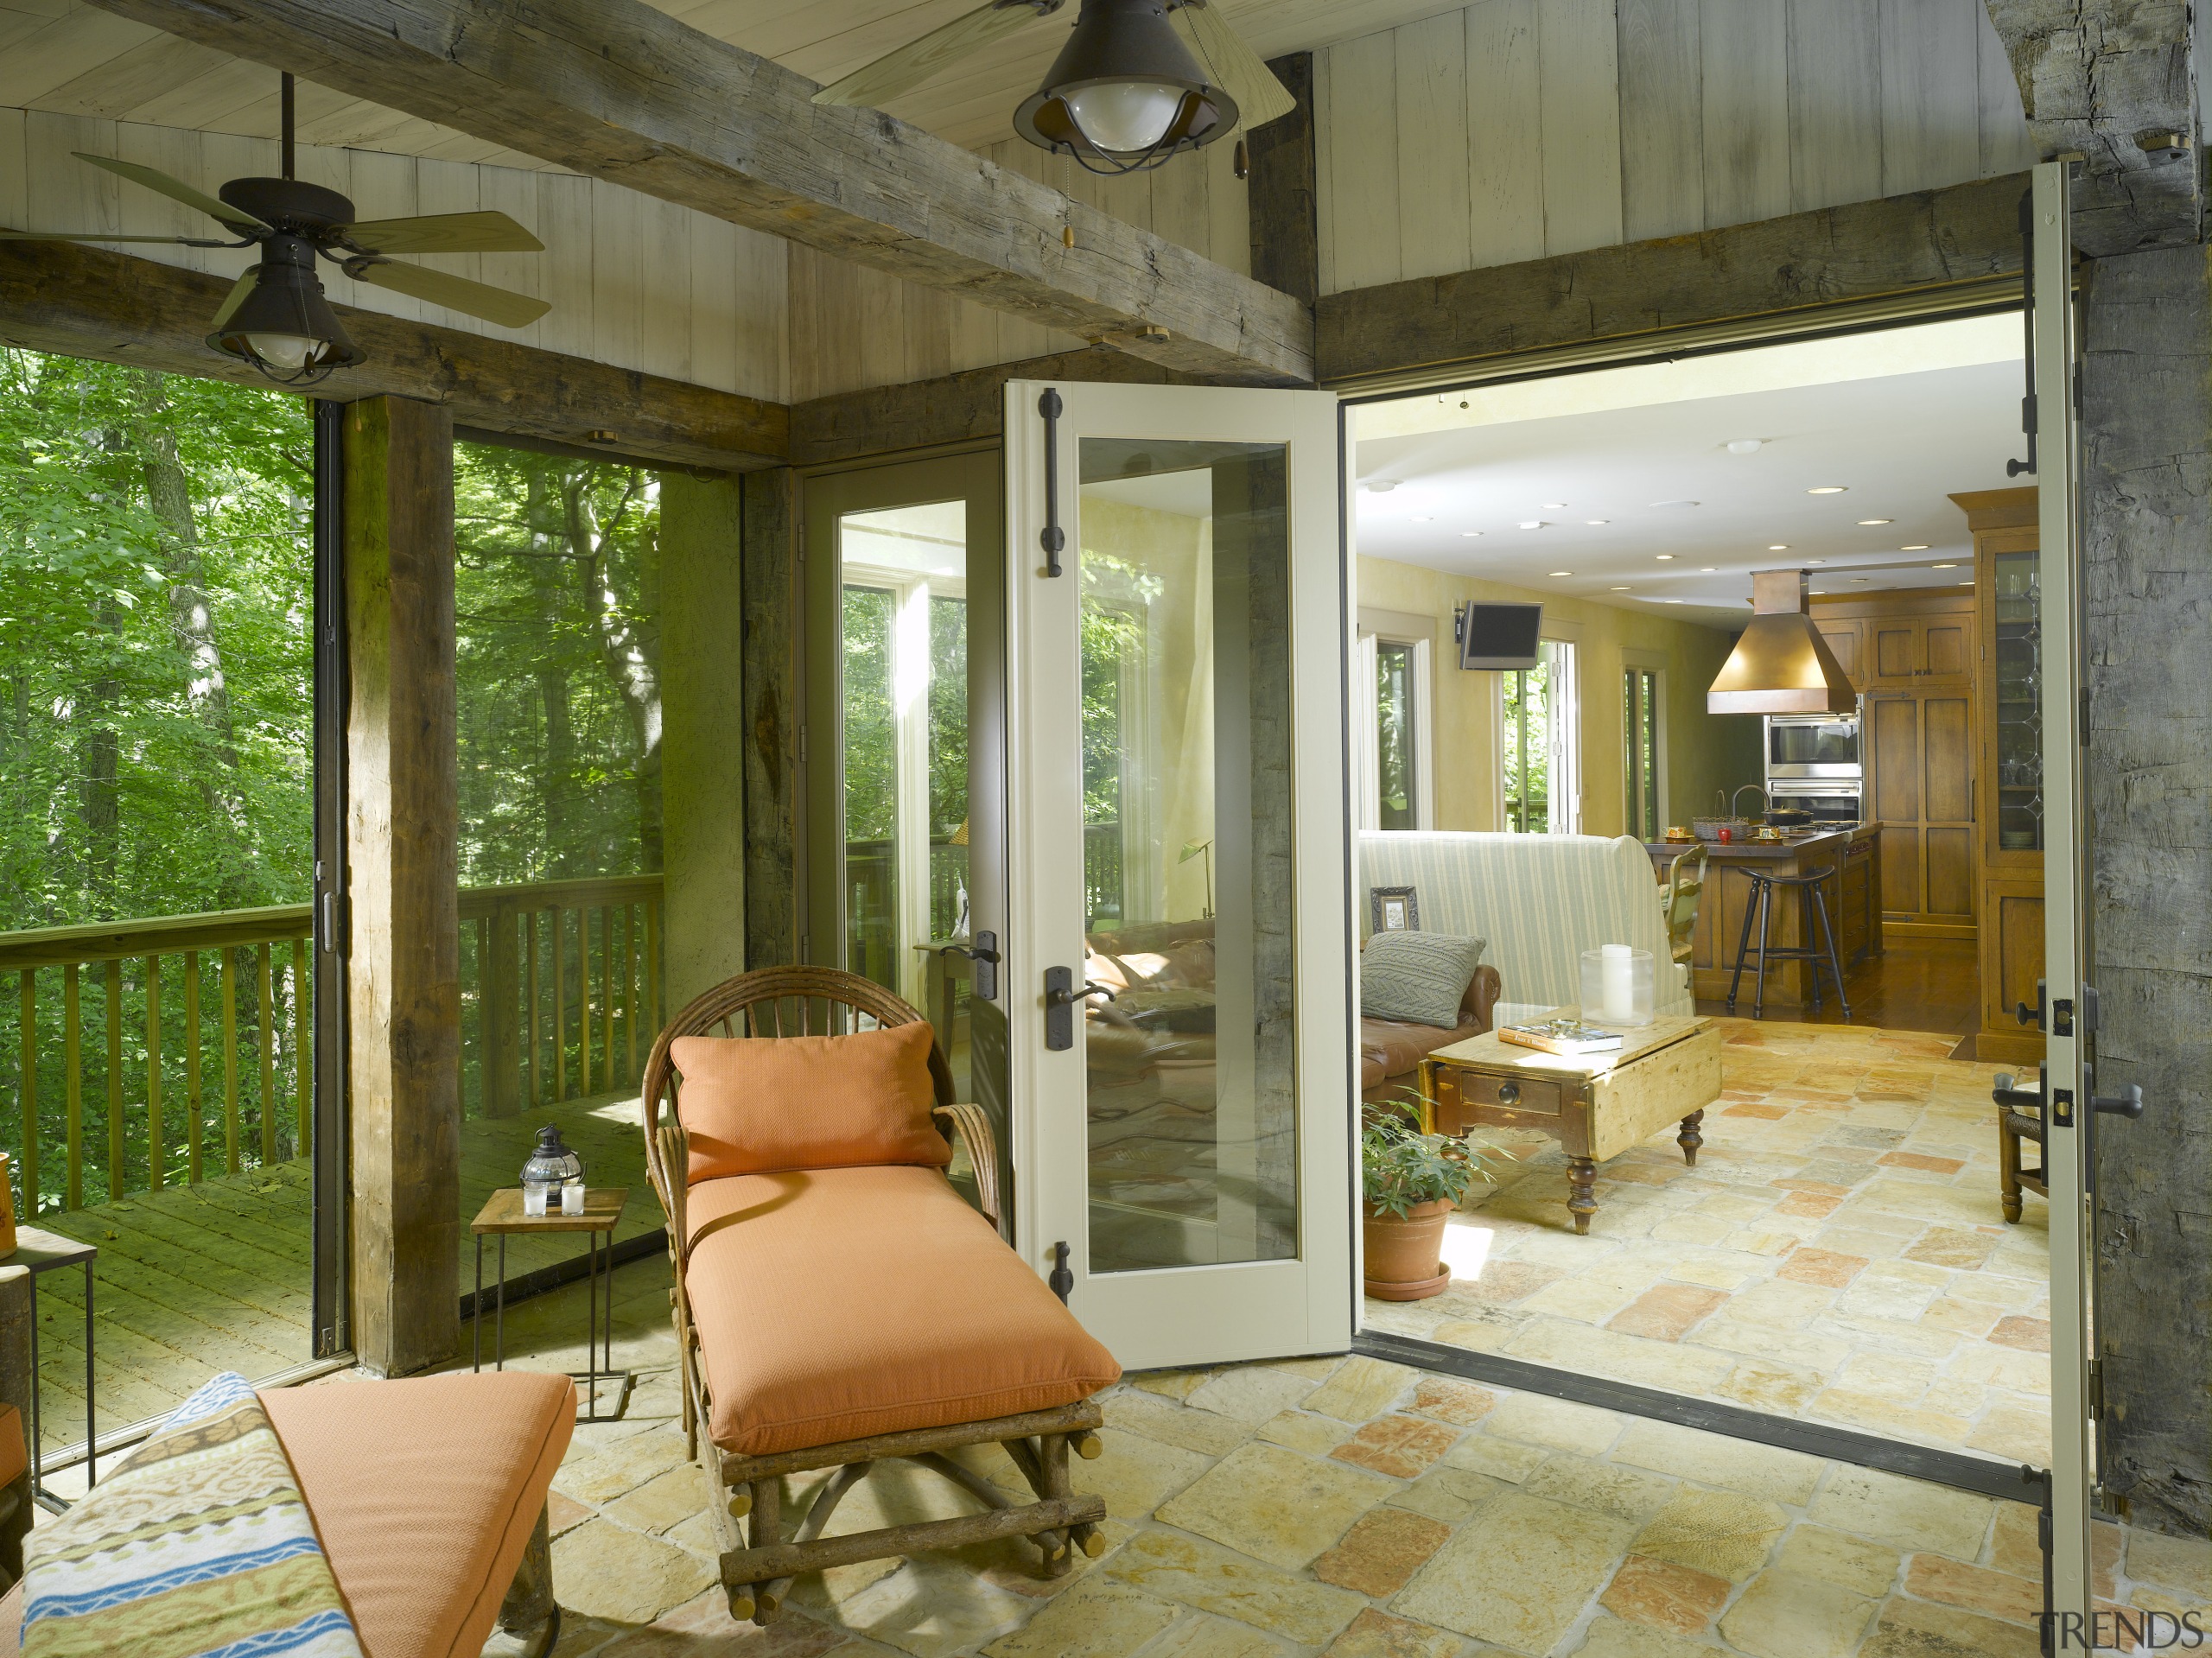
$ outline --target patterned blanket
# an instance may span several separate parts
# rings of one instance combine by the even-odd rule
[[[58,1519],[35,1527],[27,1540],[22,1650],[26,1658],[85,1658],[124,1653],[149,1658],[361,1658],[361,1648],[283,1450],[249,1384],[227,1373],[203,1386],[85,1498]]]

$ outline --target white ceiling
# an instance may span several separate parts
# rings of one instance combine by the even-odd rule
[[[1752,570],[1808,566],[1815,590],[1837,595],[1972,581],[1972,543],[1953,492],[2017,486],[2005,463],[2020,453],[2020,322],[2010,314],[1646,367],[1611,370],[1445,396],[1425,394],[1359,410],[1357,533],[1361,553],[1560,594],[1730,625],[1745,619]],[[1758,439],[1754,453],[1731,454],[1728,443]]]
[[[277,134],[276,75],[272,69],[188,42],[74,0],[0,0],[0,105],[263,137]],[[975,0],[655,0],[658,8],[708,34],[772,58],[818,81],[830,82],[976,7]],[[976,148],[1011,136],[1012,111],[1039,82],[1077,16],[1077,0],[988,48],[890,105],[891,112],[960,144]],[[397,114],[334,89],[302,85],[298,133],[303,142],[457,160],[537,167],[535,159],[429,122]],[[1217,0],[1225,16],[1265,58],[1329,44],[1457,9],[1439,0]]]

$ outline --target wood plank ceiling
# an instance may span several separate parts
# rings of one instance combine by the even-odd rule
[[[276,77],[269,69],[95,9],[77,0],[0,0],[0,105],[260,137],[277,134]],[[766,56],[818,81],[830,81],[971,8],[975,0],[652,0],[660,10],[709,35]],[[974,148],[1009,137],[1012,110],[1040,80],[1077,10],[1073,0],[1058,14],[1032,25],[889,106],[891,112],[950,141]],[[299,137],[305,143],[517,167],[543,167],[539,159],[323,87],[303,84],[299,95]],[[1216,0],[1263,56],[1319,47],[1456,9],[1448,0]]]

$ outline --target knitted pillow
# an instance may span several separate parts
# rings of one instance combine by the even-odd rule
[[[1451,1028],[1459,1026],[1460,1003],[1487,944],[1484,939],[1415,931],[1387,931],[1371,935],[1361,956],[1361,1010],[1363,1017]]]

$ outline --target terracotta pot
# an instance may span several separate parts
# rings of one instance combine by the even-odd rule
[[[1366,1293],[1377,1299],[1397,1301],[1416,1300],[1440,1293],[1450,1283],[1450,1274],[1440,1261],[1443,1236],[1454,1205],[1446,1199],[1414,1206],[1406,1218],[1365,1210],[1363,1225],[1363,1277]]]

